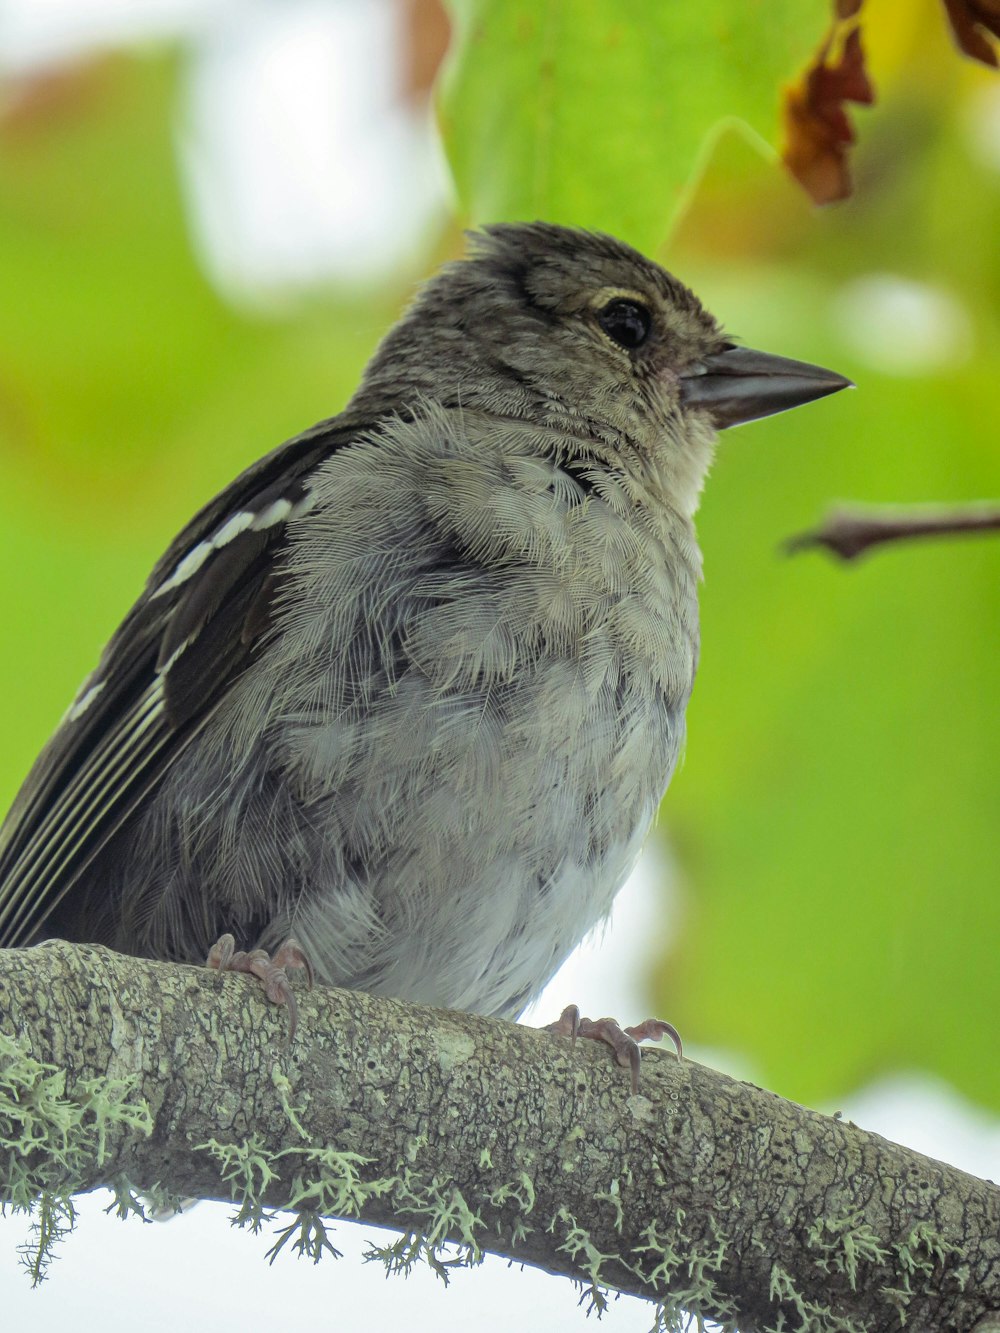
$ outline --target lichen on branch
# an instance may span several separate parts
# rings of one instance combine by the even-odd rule
[[[887,1333],[905,1326],[969,1328],[1000,1305],[1000,1189],[668,1052],[649,1052],[638,1096],[604,1048],[476,1016],[437,1011],[352,992],[324,990],[301,996],[300,1030],[289,1048],[284,1016],[249,978],[126,958],[104,950],[56,944],[0,954],[0,1143],[4,1147],[2,1193],[12,1206],[36,1208],[39,1255],[71,1224],[73,1194],[110,1184],[124,1213],[139,1207],[138,1192],[233,1199],[240,1221],[257,1229],[283,1209],[272,1253],[290,1248],[314,1260],[337,1253],[331,1223],[346,1216],[401,1233],[370,1251],[395,1272],[427,1260],[441,1277],[492,1252],[572,1278],[598,1311],[614,1289],[648,1298],[655,1329],[680,1331],[689,1310],[730,1330]]]

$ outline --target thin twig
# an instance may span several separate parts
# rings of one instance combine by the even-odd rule
[[[822,546],[844,561],[856,559],[874,546],[906,539],[946,536],[1000,530],[1000,504],[980,503],[957,508],[897,506],[846,507],[831,511],[819,527],[793,536],[782,545],[788,555],[813,547]]]

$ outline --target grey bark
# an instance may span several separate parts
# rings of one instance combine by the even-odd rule
[[[637,1097],[606,1048],[463,1013],[442,1012],[345,991],[300,992],[299,1032],[289,1049],[286,1011],[268,1004],[251,978],[127,958],[101,949],[52,944],[0,953],[0,1031],[40,1061],[66,1070],[66,1099],[94,1108],[94,1088],[106,1080],[126,1080],[129,1103],[149,1107],[149,1132],[113,1115],[87,1114],[83,1150],[71,1161],[47,1148],[5,1148],[4,1188],[86,1191],[104,1184],[162,1185],[182,1196],[230,1198],[208,1141],[252,1149],[239,1160],[270,1164],[275,1178],[256,1172],[259,1202],[325,1212],[331,1204],[376,1224],[433,1233],[590,1283],[606,1284],[661,1303],[665,1323],[684,1307],[743,1330],[893,1331],[989,1328],[1000,1309],[1000,1188],[668,1052],[648,1051]],[[10,1095],[18,1060],[9,1048],[0,1061],[0,1143],[14,1144],[43,1099],[32,1092]]]

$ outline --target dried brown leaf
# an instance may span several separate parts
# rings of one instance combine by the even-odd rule
[[[843,23],[838,18],[800,80],[785,90],[783,109],[785,137],[783,161],[816,204],[824,204],[848,197],[852,190],[848,157],[856,136],[846,108],[846,103],[873,104],[876,92],[866,69],[860,26],[856,24],[843,35]],[[838,14],[856,15],[861,6],[859,0],[838,0]]]
[[[99,99],[112,76],[119,57],[104,55],[57,66],[47,66],[22,74],[12,74],[6,77],[0,90],[0,135],[30,134],[79,115],[85,107]]]
[[[1000,39],[1000,0],[943,0],[955,39],[961,51],[984,64],[994,67],[1000,67],[1000,55],[993,39]]]
[[[411,102],[422,103],[428,100],[449,43],[450,35],[449,19],[442,0],[400,0],[402,15],[404,70],[404,94]]]

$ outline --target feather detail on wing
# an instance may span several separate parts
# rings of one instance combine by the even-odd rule
[[[235,679],[253,658],[270,625],[270,603],[282,564],[287,524],[311,505],[310,475],[320,461],[355,437],[356,431],[335,418],[292,440],[248,469],[194,518],[156,566],[140,599],[128,614],[27,777],[0,831],[0,947],[30,942],[88,865],[209,719]]]

